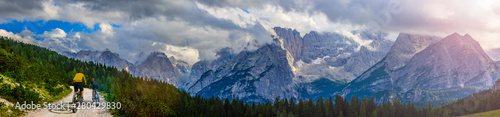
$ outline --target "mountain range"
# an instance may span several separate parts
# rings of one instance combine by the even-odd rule
[[[82,50],[76,53],[67,52],[63,52],[62,55],[84,61],[91,61],[95,63],[99,63],[103,64],[107,66],[111,66],[115,67],[120,70],[125,70],[132,74],[136,76],[141,76],[145,77],[159,80],[166,81],[178,87],[184,82],[183,78],[185,73],[189,72],[189,65],[185,62],[181,60],[177,60],[173,57],[169,57],[163,53],[159,52],[154,52],[149,55],[145,61],[135,64],[133,64],[122,58],[116,53],[111,52],[108,48],[107,50],[101,51]]]
[[[434,36],[400,33],[395,42],[387,39],[388,33],[365,31],[359,31],[328,33],[323,33],[312,31],[303,36],[295,30],[284,28],[274,27],[275,35],[272,35],[274,43],[262,45],[256,50],[244,50],[240,52],[235,52],[230,48],[223,48],[218,51],[214,60],[201,60],[192,65],[159,52],[152,52],[144,62],[133,64],[121,58],[116,54],[106,50],[102,52],[85,50],[77,53],[64,53],[67,57],[96,62],[126,70],[135,75],[166,81],[195,95],[199,95],[203,97],[232,97],[241,99],[251,102],[258,102],[273,101],[275,97],[310,98],[316,99],[320,97],[331,96],[338,94],[345,96],[374,96],[378,102],[398,97],[403,101],[422,102],[446,100],[461,98],[480,90],[491,87],[498,78],[498,65],[489,56],[496,52],[488,51],[488,55],[477,42],[467,34],[463,36],[455,33],[444,38]]]

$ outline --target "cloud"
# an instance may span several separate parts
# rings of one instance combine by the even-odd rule
[[[162,51],[173,55],[177,58],[186,58],[188,62],[192,63],[200,59],[211,59],[215,58],[215,53],[218,49],[230,46],[241,51],[250,41],[256,40],[260,43],[268,43],[272,41],[267,31],[259,23],[255,23],[246,27],[241,27],[226,19],[217,18],[203,10],[198,8],[195,1],[166,1],[158,0],[132,1],[124,2],[120,0],[94,1],[73,1],[63,0],[57,1],[48,0],[39,2],[19,2],[11,3],[20,6],[32,5],[37,7],[25,7],[30,10],[23,9],[5,8],[17,12],[5,12],[16,15],[2,15],[8,18],[21,19],[26,18],[30,19],[59,20],[71,22],[81,22],[91,29],[94,25],[98,24],[99,31],[90,33],[72,32],[69,34],[58,28],[38,36],[45,38],[44,42],[47,47],[55,48],[59,44],[61,49],[72,48],[68,50],[76,51],[84,49],[90,49],[103,50],[107,47],[114,52],[116,52],[130,60],[138,60],[132,53],[148,53],[152,51]],[[185,53],[186,51],[189,57],[182,57],[177,53]],[[115,28],[109,24],[118,24],[121,28]],[[45,17],[32,14],[37,14],[42,11]],[[154,43],[159,43],[155,46],[150,46]],[[192,52],[199,52],[196,55]],[[55,1],[58,5],[54,5]]]
[[[89,48],[82,44],[82,40],[75,37],[79,36],[79,33],[69,34],[67,34],[64,30],[57,28],[54,29],[50,31],[46,31],[42,34],[38,35],[35,35],[35,36],[43,38],[43,42],[39,45],[41,46],[61,52],[65,51],[76,52],[81,51],[79,50],[89,49]]]
[[[101,32],[107,35],[114,35],[113,27],[109,24],[105,23],[103,23],[99,24],[99,25]]]
[[[282,12],[274,12],[271,10],[264,10],[262,11],[274,13],[276,15],[259,15],[262,19],[256,19],[264,24],[265,17],[279,16],[268,20],[273,21],[279,21],[287,23],[290,14],[298,13],[302,15],[292,17],[292,21],[301,22],[298,25],[294,24],[272,23],[281,26],[285,26],[298,29],[302,33],[306,30],[320,30],[331,31],[331,29],[325,29],[318,27],[314,27],[314,21],[303,20],[309,18],[319,18],[318,16],[324,15],[328,21],[319,23],[319,26],[338,23],[351,25],[354,27],[360,26],[366,28],[371,28],[388,32],[405,32],[445,36],[455,32],[471,34],[475,39],[479,41],[484,48],[491,48],[500,47],[500,44],[496,43],[497,37],[500,37],[500,6],[500,2],[493,0],[483,0],[479,1],[475,0],[448,1],[434,0],[332,0],[318,0],[308,1],[298,0],[294,1],[282,0],[271,0],[273,1],[262,0],[252,1],[252,3],[246,3],[249,1],[233,1],[227,0],[223,1],[205,0],[198,1],[206,7],[216,9],[222,9],[245,8],[251,11],[256,11],[273,7]],[[238,21],[238,18],[224,16]],[[350,29],[345,27],[343,28],[336,28],[342,30]],[[239,19],[246,19],[244,17]]]
[[[52,31],[45,31],[42,35],[43,37],[50,38],[63,38],[67,36],[66,32],[63,30],[59,28],[55,28],[57,29],[53,29]]]
[[[500,47],[500,43],[495,43],[500,35],[500,6],[498,2],[493,0],[465,0],[458,2],[423,0],[333,0],[256,0],[252,1],[242,0],[147,0],[139,1],[107,0],[102,1],[88,0],[43,0],[39,1],[21,0],[14,1],[0,1],[0,22],[4,23],[13,20],[57,20],[71,22],[81,22],[91,29],[98,28],[100,29],[92,33],[65,31],[57,28],[39,35],[35,35],[26,30],[18,34],[10,33],[4,30],[2,34],[16,36],[28,40],[34,37],[44,38],[42,43],[48,47],[64,49],[75,51],[86,49],[103,50],[107,48],[130,61],[141,61],[140,53],[147,54],[153,51],[160,51],[190,63],[203,59],[212,59],[216,57],[216,51],[225,47],[231,47],[237,52],[254,43],[258,45],[272,42],[271,36],[273,27],[277,26],[297,29],[303,35],[310,31],[327,32],[343,32],[367,28],[373,28],[392,33],[399,32],[409,32],[438,35],[442,36],[456,32],[470,34],[486,48]],[[342,33],[348,37],[349,33]],[[117,24],[120,27],[112,27]]]
[[[2,18],[9,18],[18,19],[22,19],[26,17],[26,15],[29,15],[34,16],[40,13],[44,13],[43,11],[43,7],[42,5],[43,1],[20,0],[9,1],[3,0],[1,1],[0,2],[0,16],[2,16]]]
[[[11,32],[5,31],[7,30],[0,29],[0,36],[9,37],[15,40],[30,44],[40,44],[40,42],[36,40],[32,37],[33,33],[32,33],[28,30],[23,31],[19,34],[15,34]]]
[[[312,31],[325,32],[348,31],[360,29],[363,27],[354,25],[347,23],[333,22],[329,21],[327,15],[321,12],[315,13],[311,13],[306,11],[302,11],[288,12],[283,8],[279,6],[267,5],[262,6],[257,9],[250,9],[252,12],[248,14],[236,7],[227,7],[221,8],[208,6],[203,4],[198,4],[199,8],[206,10],[210,14],[216,17],[230,20],[241,27],[246,27],[254,25],[258,22],[269,32],[274,32],[272,28],[277,26],[291,28],[298,30],[303,35]]]
[[[265,42],[271,39],[266,30],[264,29],[257,29],[262,26],[256,26],[243,30],[227,30],[206,26],[189,25],[189,22],[183,21],[170,21],[164,18],[149,18],[147,19],[139,20],[134,22],[130,25],[124,25],[120,28],[114,30],[116,34],[121,34],[106,40],[114,41],[122,51],[132,51],[135,53],[143,52],[148,53],[152,51],[161,51],[166,52],[165,47],[166,45],[177,48],[187,48],[196,49],[197,55],[192,54],[184,56],[196,57],[186,61],[193,63],[200,59],[215,59],[215,52],[219,49],[230,46],[240,51],[246,46],[247,42],[256,39],[263,39],[260,41]],[[263,30],[264,32],[261,31],[249,32],[253,30]],[[178,49],[171,49],[170,51],[180,50]],[[183,58],[176,55],[175,58]],[[193,50],[189,50],[189,52],[196,52]],[[167,55],[171,56],[171,51]],[[178,53],[183,53],[182,51],[178,51]]]
[[[418,33],[439,35],[443,37],[452,33],[457,32],[461,34],[470,34],[475,39],[479,41],[483,47],[487,49],[500,47],[500,44],[497,43],[497,39],[500,35],[500,14],[495,13],[496,6],[500,3],[498,1],[490,0],[474,1],[476,0],[464,0],[459,2],[439,1],[411,1],[401,3],[405,7],[400,14],[395,14],[391,23],[387,26],[387,30],[413,32]]]

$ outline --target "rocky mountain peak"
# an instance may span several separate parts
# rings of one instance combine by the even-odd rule
[[[447,41],[449,43],[453,43],[466,44],[470,44],[479,45],[479,43],[475,40],[468,34],[466,34],[463,36],[461,36],[461,35],[457,33],[454,33],[444,38],[443,41]]]
[[[109,49],[106,49],[106,50],[102,52],[101,56],[104,56],[102,55],[107,56],[111,56],[116,57],[121,59],[119,56],[119,54],[111,52]]]
[[[216,52],[216,57],[219,58],[225,58],[230,57],[235,55],[235,54],[232,48],[226,47],[224,48],[223,48]]]
[[[75,58],[80,60],[87,61],[95,61],[93,62],[97,61],[94,59],[97,58],[101,55],[101,52],[97,51],[86,50],[82,50],[78,52],[77,52],[75,56]]]
[[[281,46],[293,56],[294,60],[300,60],[300,58],[303,54],[304,48],[304,43],[305,43],[303,39],[298,31],[294,29],[294,30],[287,28],[276,27],[274,28],[277,37],[275,37],[281,44]]]
[[[215,81],[202,89],[197,94],[204,97],[216,96],[219,97],[230,97],[234,96],[250,102],[261,102],[272,101],[276,96],[285,97],[291,97],[295,95],[292,89],[292,84],[293,74],[286,58],[286,52],[280,47],[274,44],[267,44],[262,46],[258,49],[252,52],[244,51],[241,52],[231,60],[218,68],[214,73],[208,72],[203,76],[203,79],[199,80],[197,84],[193,86],[190,90],[198,90],[205,84],[211,81]],[[216,74],[214,76],[210,74]]]
[[[491,58],[487,55],[479,44],[479,43],[469,36],[461,36],[456,33],[446,37],[440,41],[428,47],[414,56],[403,70],[411,70],[400,74],[404,76],[404,74],[410,75],[409,78],[400,78],[406,79],[410,82],[418,82],[425,79],[433,82],[420,83],[420,85],[404,83],[402,82],[406,80],[402,80],[401,85],[408,88],[413,87],[413,88],[430,89],[438,89],[454,87],[473,86],[479,86],[484,87],[493,85],[492,77],[498,70],[498,68]],[[413,74],[410,72],[419,72],[425,74]],[[421,77],[418,79],[410,78],[412,74],[414,78]]]
[[[148,76],[148,78],[152,78],[161,80],[166,81],[177,86],[179,86],[181,82],[179,78],[181,74],[180,73],[176,66],[174,66],[174,63],[172,63],[165,53],[159,52],[152,52],[145,61],[138,65],[135,74],[138,76]]]
[[[388,70],[395,70],[403,66],[417,53],[421,51],[430,45],[435,43],[439,41],[440,39],[439,37],[423,35],[413,34],[404,33],[400,33],[397,39],[393,45],[385,58],[387,59],[386,62]]]
[[[150,58],[164,58],[168,59],[168,57],[165,53],[161,52],[153,52],[147,57]]]
[[[498,68],[492,60],[486,54],[478,42],[468,35],[461,36],[457,33],[452,34],[439,41],[431,43],[437,39],[430,36],[414,35],[402,33],[385,58],[361,75],[354,81],[351,82],[344,88],[343,93],[346,95],[376,95],[388,98],[389,95],[382,96],[379,92],[384,90],[392,92],[391,96],[403,96],[403,100],[420,101],[428,101],[437,99],[462,98],[475,92],[475,90],[470,90],[466,87],[484,88],[491,87],[498,77]],[[421,90],[445,91],[439,96],[430,96],[434,94],[415,94],[410,91]],[[453,92],[445,92],[450,89],[460,90],[460,94]],[[396,69],[391,70],[391,62],[393,67],[396,65]],[[394,61],[401,62],[395,65]],[[434,98],[427,98],[425,97],[436,97]]]

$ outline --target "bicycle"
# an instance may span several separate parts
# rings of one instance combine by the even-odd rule
[[[73,97],[72,103],[77,105],[73,107],[72,112],[75,113],[77,112],[77,107],[79,107],[79,105],[83,103],[81,92],[76,92]]]
[[[93,102],[99,102],[100,100],[99,99],[99,95],[96,89],[95,91],[94,89],[93,94],[94,92],[94,97],[92,99]]]

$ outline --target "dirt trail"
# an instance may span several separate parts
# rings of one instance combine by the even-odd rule
[[[96,108],[91,108],[89,109],[80,109],[75,113],[74,113],[69,109],[65,110],[59,109],[60,110],[54,109],[36,109],[38,110],[28,112],[25,116],[34,117],[112,117],[112,116],[108,111],[108,109]],[[92,102],[92,90],[85,87],[84,92],[84,102]],[[61,104],[61,100],[63,104],[67,104],[72,101],[72,98],[74,91],[73,92],[69,94],[69,95],[58,101],[52,102],[52,104]],[[100,103],[105,102],[105,101],[101,95],[100,98]],[[73,86],[71,86],[72,91],[73,90]]]

